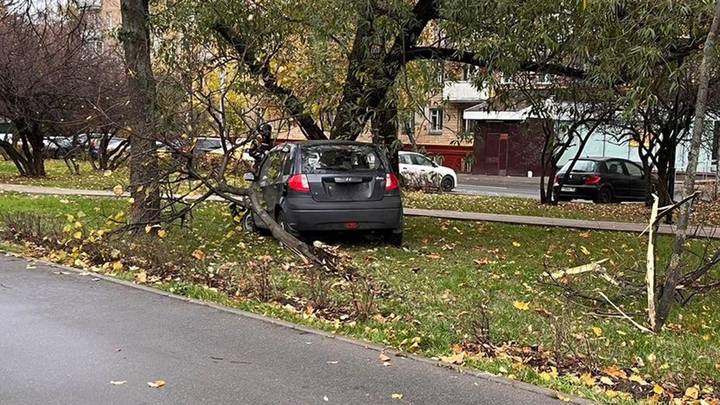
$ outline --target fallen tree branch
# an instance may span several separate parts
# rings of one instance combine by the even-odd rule
[[[624,312],[616,305],[603,293],[599,292],[600,296],[602,296],[622,317],[626,319],[637,328],[641,331],[645,333],[655,334],[654,332],[638,323],[629,316]]]

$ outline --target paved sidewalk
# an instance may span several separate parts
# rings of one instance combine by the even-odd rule
[[[486,222],[493,222],[522,225],[532,225],[537,226],[624,232],[635,233],[642,233],[645,229],[647,224],[620,222],[584,220],[546,217],[540,217],[469,212],[404,208],[405,216],[427,217],[456,220]],[[104,197],[115,197],[112,191],[58,188],[4,184],[0,184],[0,191],[4,191],[43,195],[58,195]],[[689,236],[695,238],[703,238],[720,239],[720,227],[694,227],[689,230]],[[661,225],[657,233],[669,235],[673,233],[674,227],[669,225]],[[221,199],[211,198],[211,200],[221,201]]]
[[[431,361],[393,356],[389,367],[384,366],[377,347],[246,313],[216,306],[200,304],[144,287],[66,269],[0,255],[0,404],[392,404],[559,404],[554,392],[499,377],[458,372],[437,366]],[[147,384],[159,380],[167,382],[162,388],[151,388]]]

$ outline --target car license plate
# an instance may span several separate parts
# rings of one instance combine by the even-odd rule
[[[563,192],[575,192],[576,190],[576,188],[574,187],[562,187],[561,190]]]

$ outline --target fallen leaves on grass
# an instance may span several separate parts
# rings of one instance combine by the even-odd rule
[[[197,249],[192,253],[192,257],[198,260],[205,260],[207,257],[206,253],[203,250]]]
[[[513,305],[516,309],[523,311],[525,311],[529,310],[530,306],[530,303],[528,302],[519,301],[515,301],[514,300]]]
[[[145,271],[141,271],[135,274],[135,281],[140,284],[143,284],[147,282],[147,274]]]

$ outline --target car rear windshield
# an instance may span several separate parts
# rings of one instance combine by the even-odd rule
[[[369,145],[313,145],[302,148],[302,172],[308,174],[312,174],[334,172],[369,171],[377,170],[383,167],[382,163],[375,148]]]
[[[597,162],[590,160],[578,160],[573,167],[572,172],[587,172],[591,173],[596,171]],[[572,163],[572,159],[564,165],[560,171],[562,173],[566,173]]]

